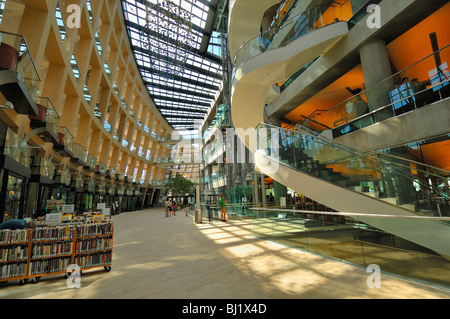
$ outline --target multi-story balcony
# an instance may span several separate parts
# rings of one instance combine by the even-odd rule
[[[30,120],[30,127],[33,129],[39,129],[38,135],[43,141],[53,143],[58,143],[58,138],[57,134],[60,121],[60,117],[49,98],[43,97],[39,97],[37,100],[38,116],[31,115],[29,116]]]
[[[0,46],[0,91],[7,100],[13,104],[15,111],[19,114],[34,115],[38,115],[38,109],[36,103],[37,98],[39,94],[40,79],[28,47],[24,37],[20,35],[4,32],[0,32],[1,45]]]
[[[97,161],[95,168],[95,173],[98,174],[106,174],[107,169],[107,165],[100,161]]]
[[[206,153],[204,154],[205,160],[205,164],[207,165],[212,163],[216,161],[220,161],[221,157],[222,156],[223,156],[226,150],[226,144],[224,143],[212,148],[211,151],[206,150]]]
[[[357,94],[328,110],[316,110],[298,124],[317,131],[331,130],[334,138],[339,137],[391,118],[417,110],[425,106],[441,101],[450,97],[450,73],[448,63],[450,56],[450,44],[408,67],[375,85]]]
[[[112,185],[111,185],[108,190],[108,194],[112,196],[116,194],[116,186]]]
[[[77,143],[74,143],[73,149],[73,153],[74,155],[70,160],[71,162],[76,164],[80,166],[85,166],[87,163],[87,159],[88,153],[86,149],[84,147]]]
[[[96,186],[94,181],[89,181],[84,184],[84,188],[85,192],[94,193],[96,189]]]
[[[177,134],[173,134],[172,136],[159,137],[158,140],[159,143],[164,144],[175,144],[182,141],[183,140],[183,136]]]
[[[33,160],[32,170],[31,181],[49,184],[53,184],[55,182],[56,170],[57,165],[51,161],[38,156],[35,156]]]
[[[157,159],[155,159],[154,164],[160,167],[165,167],[177,165],[188,164],[199,164],[203,163],[202,159],[197,156],[184,156],[180,155],[182,156],[178,156],[172,157],[173,156],[165,157],[161,157]]]
[[[98,183],[100,184],[96,185],[96,193],[103,195],[107,194],[106,193],[106,185],[102,183]]]
[[[89,154],[87,156],[87,160],[86,164],[88,164],[83,167],[86,171],[87,170],[95,172],[96,170],[97,160],[93,155]]]
[[[75,181],[75,190],[78,192],[83,192],[84,188],[84,181],[81,175],[77,177]]]
[[[74,156],[73,151],[74,153],[74,138],[71,132],[65,127],[59,127],[58,130],[58,139],[57,144],[54,145],[54,150],[61,153],[62,156],[67,157],[72,157]]]
[[[0,162],[1,167],[4,167],[14,171],[19,171],[26,176],[31,174],[30,167],[31,169],[31,147],[20,137],[10,128],[3,124],[4,125],[0,125],[0,150],[2,155],[0,157]]]

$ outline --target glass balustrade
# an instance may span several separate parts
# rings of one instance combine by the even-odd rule
[[[254,57],[270,50],[286,46],[303,36],[313,31],[340,21],[345,21],[345,17],[342,11],[331,5],[324,5],[314,7],[288,20],[278,27],[262,33],[246,42],[238,51],[235,58],[233,72],[234,72],[244,63]]]
[[[387,154],[359,149],[336,143],[321,136],[304,131],[289,130],[262,123],[257,127],[258,145],[258,150],[278,162],[284,163],[290,167],[355,192],[380,199],[408,210],[420,215],[431,216],[450,216],[450,211],[448,199],[450,184],[450,172],[421,163]]]
[[[91,181],[89,182],[87,182],[85,188],[86,186],[86,190],[90,192],[95,192],[95,182]]]
[[[300,2],[296,2],[296,0],[286,0],[282,2],[275,15],[273,18],[272,22],[270,25],[269,29],[273,29],[279,26],[285,18],[286,15],[290,10],[294,3],[298,4]]]
[[[96,171],[103,174],[105,173],[107,169],[107,165],[102,162],[99,161],[98,160],[96,164],[95,168],[96,166]]]
[[[80,177],[80,178],[77,177],[75,181],[75,183],[76,189],[81,190],[84,188],[84,183],[83,178]]]
[[[31,168],[31,152],[32,150],[30,146],[10,128],[3,124],[0,124],[0,148],[3,154],[20,163],[27,168]]]
[[[281,209],[277,208],[251,208],[246,212],[251,218],[251,224],[252,234],[256,237],[274,241],[287,246],[318,254],[365,267],[372,265],[377,265],[383,273],[392,273],[443,285],[450,286],[450,261],[437,253],[421,246],[374,227],[370,225],[370,219],[377,218],[401,219],[394,216],[384,217],[361,214],[350,214],[335,212],[319,212]],[[448,222],[449,217],[429,217],[430,219],[443,222]],[[444,240],[441,238],[436,238],[430,233],[430,240]],[[402,220],[406,221],[402,215]],[[361,221],[363,217],[365,222]]]
[[[41,169],[41,175],[45,176],[52,179],[56,177],[55,176],[56,165],[52,162],[53,161],[41,159],[43,160],[43,172]]]
[[[32,165],[32,169],[31,173],[34,174],[38,175],[45,176],[52,179],[55,177],[56,166],[51,160],[45,159],[41,157],[36,155],[32,155],[32,157],[34,157]]]
[[[98,188],[98,193],[105,194],[106,194],[106,186],[103,184],[99,184],[97,190]]]
[[[58,130],[58,141],[60,145],[64,145],[70,152],[73,152],[74,148],[74,138],[70,131],[65,127],[59,127]]]
[[[178,134],[173,134],[173,136],[168,135],[170,136],[160,137],[158,138],[158,142],[163,142],[178,141],[182,141],[184,137]]]
[[[16,72],[24,83],[28,91],[35,102],[38,96],[39,96],[40,78],[36,68],[28,46],[23,36],[2,31],[0,31],[1,41],[0,49],[1,53],[0,69],[8,69]]]
[[[88,166],[93,169],[96,169],[97,161],[97,160],[93,155],[89,154],[88,153],[86,162],[87,166]]]
[[[74,143],[73,151],[74,157],[81,161],[82,163],[87,164],[87,161],[88,153],[86,149],[78,143]]]
[[[59,184],[64,184],[62,185],[70,186],[71,184],[71,179],[70,172],[68,168],[66,168],[66,169],[62,171],[58,171],[59,177]]]
[[[115,186],[110,186],[109,191],[109,195],[115,195],[116,194],[116,190]]]
[[[30,116],[30,120],[38,120],[46,123],[50,127],[53,132],[57,133],[60,122],[60,117],[52,103],[50,99],[46,97],[37,97],[36,101],[38,108],[38,116]]]

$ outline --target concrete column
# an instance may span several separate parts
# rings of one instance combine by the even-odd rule
[[[382,40],[373,40],[361,48],[359,53],[366,87],[369,108],[369,112],[373,111],[390,103],[389,91],[392,90],[394,82],[392,78],[387,80],[392,74],[391,64],[385,42]],[[392,116],[392,111],[390,110],[383,114],[378,114],[377,122]]]
[[[394,171],[382,165],[382,175],[384,183],[385,197],[396,197],[398,205],[407,204],[412,204],[416,202],[416,194],[412,179],[411,178],[411,170],[408,165],[409,164],[408,159],[414,160],[414,158],[405,146],[390,150],[390,154],[406,159],[402,160],[386,156],[387,157],[381,156],[381,159],[385,159],[391,162],[405,166],[401,166],[389,165],[396,170]]]
[[[389,92],[394,88],[396,80],[402,80],[393,78],[390,60],[386,45],[383,40],[374,40],[362,47],[360,51],[360,55],[367,93],[369,107],[369,111],[373,111],[378,109],[391,103]],[[409,169],[396,168],[396,172],[392,172],[388,169],[382,169],[382,175],[385,197],[397,197],[398,204],[410,203],[414,202],[414,190],[412,182],[403,176],[402,171],[404,171],[405,177],[411,173]],[[375,120],[378,122],[393,116],[392,108],[388,108],[382,112],[375,114]],[[406,158],[408,155],[408,151],[396,150],[395,155]],[[396,162],[396,160],[386,156],[387,160]]]
[[[212,175],[212,166],[211,164],[207,166],[206,169],[206,173],[208,177],[211,177]]]
[[[260,174],[261,185],[262,193],[261,191],[262,201],[262,202],[263,205],[261,206],[266,207],[267,205],[266,201],[265,186],[265,176],[264,174]]]
[[[196,188],[196,201],[195,218],[195,223],[200,224],[202,223],[202,214],[200,200],[200,185],[197,185]]]
[[[280,197],[286,197],[287,195],[287,187],[280,183],[275,180],[273,181],[274,187],[274,192],[273,197],[274,195],[275,200],[274,202],[275,206],[280,206]],[[281,117],[272,117],[269,122],[278,127],[281,127]],[[280,145],[282,145],[280,139],[279,144]]]
[[[259,206],[260,201],[259,198],[259,191],[258,182],[258,178],[257,173],[255,168],[253,171],[253,198],[255,205],[255,206]]]
[[[274,179],[274,192],[275,202],[275,206],[280,206],[280,198],[283,197],[287,197],[287,187],[282,184],[277,182]]]

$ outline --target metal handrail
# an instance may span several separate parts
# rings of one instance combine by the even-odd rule
[[[350,98],[343,101],[339,103],[325,112],[329,112],[334,110],[349,101],[369,91],[383,82],[390,78],[394,78],[397,75],[402,73],[425,60],[432,57],[438,53],[450,47],[450,44],[447,45],[440,49],[427,56],[396,73],[386,78],[355,95]],[[368,113],[362,115],[340,126],[345,125],[349,123],[370,115],[392,106],[392,105],[403,101],[417,95],[427,91],[433,87],[430,87],[405,98],[381,107]],[[435,86],[442,85],[449,82],[448,78],[447,80],[441,83],[436,84]],[[297,122],[298,123],[301,121]]]
[[[359,151],[354,148],[360,148],[358,149],[366,150],[371,153],[383,156],[390,157],[406,161],[423,166],[427,167],[434,170],[444,172],[448,175],[450,175],[450,171],[412,160],[406,159],[401,157],[372,150],[366,149],[356,146],[351,146],[332,140],[326,138],[314,132],[315,134],[308,132],[301,132],[301,133],[318,139],[326,143],[332,143],[342,147],[360,156],[371,158],[377,161],[388,161],[381,158],[378,158],[371,155]],[[299,133],[299,130],[292,130],[279,127],[266,123],[261,122],[260,125],[269,126],[273,127],[277,129],[281,129],[285,130]],[[417,168],[413,168],[416,170],[436,177],[443,178],[443,176],[437,175],[430,172],[423,171]],[[389,162],[395,165],[405,167],[412,168],[407,166],[393,162]]]
[[[439,217],[419,216],[397,215],[375,214],[360,213],[342,212],[327,212],[321,211],[299,210],[292,209],[262,208],[249,208],[249,210],[258,211],[270,211],[289,212],[302,213],[322,215],[327,215],[348,216],[350,217],[355,216],[368,217],[393,218],[410,219],[431,220],[450,221],[450,217]]]

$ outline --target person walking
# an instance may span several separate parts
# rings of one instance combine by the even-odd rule
[[[223,222],[226,222],[226,201],[223,194],[222,194],[220,199],[221,213],[221,218]]]
[[[165,217],[169,217],[170,206],[170,202],[168,198],[167,198],[165,202]]]
[[[177,206],[177,204],[175,200],[174,199],[172,206],[172,210],[173,216],[176,216]]]

